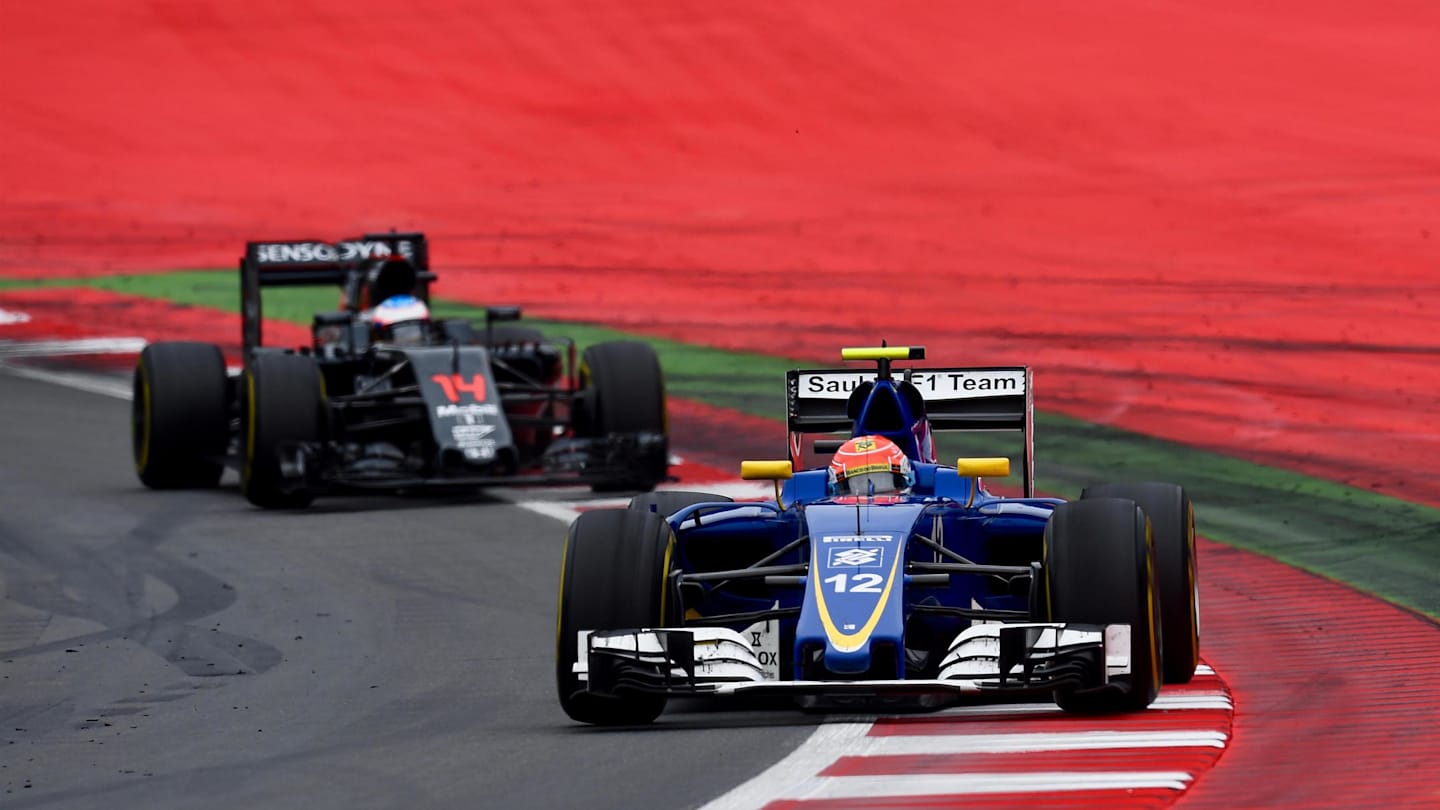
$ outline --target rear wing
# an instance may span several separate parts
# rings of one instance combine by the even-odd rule
[[[1021,431],[1024,445],[1021,467],[1025,497],[1033,497],[1033,402],[1031,369],[1027,366],[997,367],[919,368],[896,369],[895,377],[909,383],[921,396],[932,431]],[[877,379],[876,369],[800,369],[787,371],[787,425],[792,447],[797,447],[800,434],[850,432],[855,423],[847,408],[851,393],[864,382]]]
[[[428,302],[428,283],[436,277],[429,271],[428,246],[424,234],[417,232],[388,232],[332,242],[313,240],[262,241],[247,242],[245,254],[240,260],[243,355],[247,363],[252,349],[263,344],[261,288],[281,286],[343,286],[370,261],[398,254],[406,257],[418,272],[417,295]]]

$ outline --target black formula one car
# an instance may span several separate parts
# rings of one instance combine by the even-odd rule
[[[385,233],[331,243],[316,241],[249,242],[240,264],[244,369],[231,375],[217,345],[193,342],[158,342],[143,349],[134,374],[133,449],[138,477],[155,489],[216,487],[226,466],[238,468],[245,497],[262,508],[293,508],[308,505],[317,494],[348,490],[406,490],[524,484],[583,483],[598,491],[649,490],[669,476],[664,382],[657,356],[647,343],[620,341],[591,344],[577,360],[575,342],[517,324],[518,307],[490,307],[483,323],[428,317],[429,287],[434,278],[423,233]],[[314,315],[312,345],[285,349],[262,346],[262,287],[338,284],[343,308]]]

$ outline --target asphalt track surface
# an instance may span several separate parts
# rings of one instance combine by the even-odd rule
[[[738,807],[808,789],[851,791],[867,771],[888,784],[939,778],[928,799],[892,797],[883,806],[974,804],[978,797],[944,796],[971,771],[986,772],[984,757],[876,756],[895,732],[968,740],[979,731],[1003,732],[1183,729],[1231,736],[1217,764],[1200,749],[1131,750],[1133,766],[1193,774],[1179,803],[1192,810],[1268,807],[1440,806],[1432,777],[1440,751],[1431,733],[1440,683],[1434,623],[1332,582],[1208,541],[1201,546],[1202,654],[1223,680],[1196,679],[1202,695],[1234,695],[1235,713],[1158,711],[1099,724],[1077,717],[980,724],[959,715],[880,723],[844,747],[845,716],[816,749],[814,716],[763,709],[712,711],[692,703],[674,705],[654,728],[604,731],[573,726],[558,711],[553,693],[554,582],[562,524],[498,499],[327,499],[301,513],[252,510],[235,491],[154,494],[136,484],[128,466],[128,406],[112,393],[125,380],[88,377],[107,397],[16,376],[0,371],[0,574],[0,764],[0,807],[251,807],[695,807],[724,794]],[[714,468],[723,456],[764,454],[711,422],[719,417],[680,407],[674,414],[688,464]],[[559,517],[589,498],[584,492],[541,490],[513,495]],[[1111,806],[1159,808],[1177,800],[1174,788],[1107,793]],[[1003,794],[981,801],[985,807],[1026,806],[1041,793]],[[1119,767],[1095,750],[1066,766]],[[804,807],[852,807],[854,799],[821,800]],[[1043,753],[1042,762],[1012,763],[1029,771],[1056,767]],[[1061,794],[1051,804],[1086,806],[1076,794]]]
[[[688,715],[683,705],[646,733],[579,728],[562,715],[554,696],[553,653],[555,598],[563,525],[497,499],[331,499],[301,513],[262,513],[244,502],[229,475],[221,491],[157,493],[140,488],[128,464],[128,402],[0,374],[0,558],[8,588],[0,607],[0,801],[7,810],[35,807],[484,807],[615,808],[695,806],[723,793],[777,760],[812,732],[817,719],[796,712]]]

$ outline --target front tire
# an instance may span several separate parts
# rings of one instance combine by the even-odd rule
[[[324,399],[320,374],[313,357],[275,353],[256,353],[243,377],[244,426],[242,433],[242,492],[253,505],[268,509],[305,507],[313,501],[313,493],[304,483],[284,474],[281,459],[297,445],[318,443],[322,436]]]
[[[225,469],[223,463],[230,437],[230,407],[225,360],[216,345],[194,342],[160,342],[146,346],[138,359],[133,378],[132,418],[132,448],[137,474],[143,484],[151,489],[210,488],[217,486]]]
[[[1161,608],[1161,641],[1165,684],[1187,684],[1193,677],[1199,662],[1199,617],[1193,505],[1182,487],[1170,483],[1145,482],[1104,484],[1086,488],[1081,495],[1081,500],[1098,497],[1116,497],[1134,500],[1150,518],[1156,561],[1156,581]]]
[[[1089,691],[1057,688],[1054,700],[1065,711],[1085,713],[1111,713],[1143,710],[1153,702],[1160,689],[1159,605],[1154,572],[1154,553],[1146,516],[1134,501],[1117,498],[1092,498],[1057,505],[1044,532],[1044,589],[1050,621],[1099,625],[1130,624],[1130,670],[1122,689],[1112,685]]]
[[[580,655],[579,633],[588,630],[620,630],[677,626],[680,614],[677,595],[671,593],[669,577],[674,544],[673,534],[661,514],[629,509],[593,511],[581,514],[570,526],[564,550],[557,621],[556,662],[557,692],[562,709],[575,721],[598,725],[636,725],[650,723],[663,712],[667,701],[665,695],[633,693],[612,696],[590,693],[572,670]]]

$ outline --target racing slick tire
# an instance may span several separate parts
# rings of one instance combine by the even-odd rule
[[[1065,711],[1083,713],[1107,713],[1143,710],[1152,703],[1161,688],[1161,664],[1158,591],[1154,571],[1154,551],[1145,514],[1133,500],[1117,498],[1091,498],[1057,505],[1044,531],[1043,591],[1050,621],[1099,625],[1130,624],[1130,671],[1123,690],[1112,685],[1090,690],[1056,689],[1054,696],[1057,704]]]
[[[324,399],[321,377],[314,359],[304,355],[262,352],[254,354],[242,380],[243,423],[241,441],[242,466],[241,485],[245,497],[256,506],[273,509],[306,507],[313,501],[313,493],[304,483],[303,477],[284,475],[281,459],[287,448],[297,444],[319,442],[322,436]]]
[[[652,722],[664,709],[668,699],[663,695],[640,693],[604,695],[589,692],[572,669],[580,656],[579,633],[586,630],[616,630],[675,626],[679,624],[678,596],[671,592],[670,571],[675,539],[663,516],[646,511],[612,509],[583,513],[570,525],[563,554],[557,622],[556,670],[558,698],[565,713],[575,721],[597,725],[639,725]]]
[[[212,344],[194,342],[160,342],[147,345],[140,354],[133,377],[132,420],[132,447],[137,475],[145,486],[154,489],[209,488],[217,486],[225,469],[223,461],[229,442],[230,408],[226,367],[220,348]]]
[[[733,503],[733,498],[721,495],[690,491],[667,490],[643,493],[632,497],[628,504],[627,509],[648,512],[652,511],[662,516],[666,517],[694,504],[720,502]]]
[[[612,341],[592,345],[583,352],[579,369],[579,382],[583,397],[575,417],[577,436],[599,438],[615,434],[647,433],[668,436],[664,380],[657,355],[651,345],[635,341]],[[668,442],[626,470],[592,483],[592,490],[599,492],[634,490],[648,491],[666,478],[668,467]]]
[[[1199,661],[1199,603],[1193,505],[1182,487],[1170,483],[1142,482],[1105,484],[1089,487],[1082,491],[1081,499],[1100,497],[1119,497],[1135,501],[1149,517],[1156,558],[1156,583],[1160,599],[1161,639],[1164,684],[1187,684],[1193,677]]]

